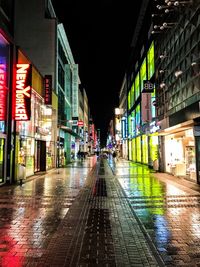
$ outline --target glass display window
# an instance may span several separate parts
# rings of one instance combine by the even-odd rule
[[[148,137],[145,135],[143,135],[142,138],[142,152],[143,160],[142,158],[143,163],[147,164],[148,162]]]
[[[135,79],[135,99],[137,99],[140,95],[140,77],[139,73],[138,73]]]
[[[141,137],[139,136],[137,137],[136,138],[136,147],[137,155],[136,156],[137,162],[141,162]]]
[[[153,75],[155,71],[154,55],[154,43],[153,41],[148,51],[147,55],[148,75],[148,79],[150,79]]]
[[[143,84],[144,80],[147,80],[147,69],[146,58],[145,58],[140,69],[140,80],[141,86],[140,84],[141,88],[142,90],[143,88]]]
[[[132,160],[135,161],[136,161],[136,139],[134,139],[136,138],[132,139]]]
[[[190,129],[185,131],[181,131],[165,137],[165,149],[166,167],[166,171],[173,174],[173,175],[180,176],[193,180],[196,179],[196,166],[195,145],[193,133]]]

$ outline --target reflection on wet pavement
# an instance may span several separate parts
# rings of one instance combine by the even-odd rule
[[[31,180],[21,186],[4,187],[0,188],[0,266],[18,267],[23,266],[36,266],[37,260],[45,251],[53,234],[57,229],[62,220],[66,215],[69,208],[83,186],[87,176],[96,162],[95,157],[82,162],[77,162],[65,168],[57,170],[53,170],[46,174]],[[34,259],[35,261],[29,262],[30,259]]]
[[[166,266],[185,266],[190,267],[200,266],[200,194],[192,190],[185,189],[172,181],[161,179],[161,180],[155,177],[153,171],[150,171],[146,166],[125,161],[121,161],[114,165],[113,163],[114,170],[120,183],[134,210],[144,225],[149,235],[153,241],[163,260]]]

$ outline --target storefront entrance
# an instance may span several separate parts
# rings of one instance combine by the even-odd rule
[[[38,140],[36,140],[36,145],[35,152],[36,150],[35,157],[35,172],[44,171],[46,171],[46,141]]]
[[[189,179],[195,181],[197,180],[196,173],[196,167],[195,146],[195,142],[194,138],[193,131],[192,129],[188,129],[188,130],[175,133],[165,136],[165,160],[166,164],[165,168],[166,172],[170,173],[177,176],[181,176]]]

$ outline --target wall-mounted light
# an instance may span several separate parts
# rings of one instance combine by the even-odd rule
[[[167,6],[161,5],[157,5],[156,8],[160,10],[167,8],[169,7]]]
[[[161,26],[159,25],[154,25],[153,27],[155,30],[160,29]]]
[[[165,28],[164,26],[161,26],[160,29],[161,30],[163,31]]]
[[[174,5],[168,4],[166,5],[157,5],[156,8],[160,10],[165,10],[165,13],[169,13],[171,9],[173,12],[174,8]]]
[[[150,32],[153,34],[159,34],[163,32],[161,31],[154,31],[154,30]]]
[[[179,70],[175,72],[175,77],[177,78],[183,74],[183,71],[181,70]]]
[[[168,57],[166,52],[165,52],[158,57],[161,59],[163,59]]]
[[[176,1],[174,2],[174,6],[178,6],[183,5],[184,6],[189,4],[189,5],[193,3],[193,1],[191,0],[187,1]]]
[[[163,82],[161,82],[160,87],[162,89],[167,85]]]
[[[169,8],[165,9],[165,13],[167,14],[171,12],[174,12],[174,9],[167,9]]]
[[[168,1],[167,4],[169,7],[173,5],[174,3],[174,1]]]
[[[172,22],[164,22],[163,25],[164,28],[171,28],[178,23]]]
[[[192,62],[191,65],[193,67],[197,65],[197,62]]]
[[[158,73],[162,74],[166,71],[162,69],[158,71],[160,72]]]
[[[151,15],[153,17],[151,18],[158,17],[163,17],[163,14],[155,14],[155,13]]]

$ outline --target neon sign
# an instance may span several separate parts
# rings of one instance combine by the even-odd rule
[[[31,65],[29,64],[17,64],[16,67],[16,82],[15,101],[15,120],[19,121],[23,121],[30,120],[31,106]]]
[[[0,64],[0,121],[2,121],[6,120],[6,116],[7,112],[6,113],[7,107],[7,96],[6,79],[6,65],[4,64]]]

